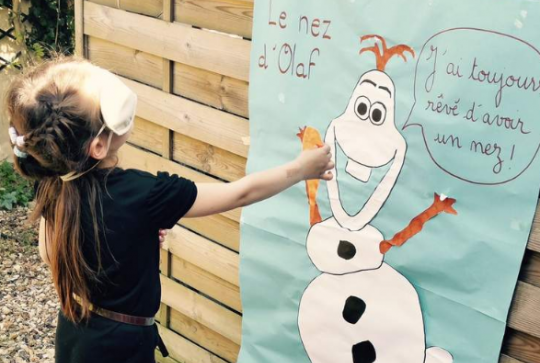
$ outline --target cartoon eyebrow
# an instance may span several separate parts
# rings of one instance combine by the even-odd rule
[[[377,88],[387,91],[389,94],[391,98],[392,96],[391,91],[386,87],[382,86],[380,86]]]
[[[366,83],[368,83],[374,86],[375,87],[377,87],[377,84],[372,81],[368,79],[366,79],[362,81],[361,84]]]

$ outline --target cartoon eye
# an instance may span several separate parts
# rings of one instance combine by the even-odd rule
[[[379,126],[383,124],[385,120],[387,111],[385,106],[382,103],[378,102],[372,105],[370,110],[371,116],[371,121],[373,125]]]
[[[371,103],[368,98],[364,97],[366,96],[361,96],[356,100],[355,105],[355,112],[359,118],[363,120],[367,120],[369,116],[369,111],[371,107]]]

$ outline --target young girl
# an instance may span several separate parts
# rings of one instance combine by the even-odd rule
[[[303,180],[320,178],[329,181],[333,166],[328,145],[302,152],[296,160],[270,170],[253,174],[232,183],[198,183],[164,172],[154,175],[133,169],[123,170],[117,167],[117,152],[129,137],[133,124],[137,96],[113,74],[82,59],[66,57],[42,64],[13,81],[7,92],[7,107],[16,168],[21,175],[36,182],[36,207],[31,219],[41,219],[39,244],[41,257],[49,264],[60,303],[56,336],[56,363],[83,363],[87,362],[112,363],[131,362],[152,363],[156,346],[167,355],[153,318],[160,306],[159,252],[160,230],[172,228],[181,218],[200,217],[223,212],[266,199]]]

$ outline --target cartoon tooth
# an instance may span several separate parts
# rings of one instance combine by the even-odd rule
[[[347,157],[346,171],[361,182],[368,182],[372,169],[388,165],[388,171],[360,211],[354,215],[350,215],[344,210],[340,198],[338,176],[326,184],[333,216],[319,223],[317,219],[311,218],[312,226],[308,234],[306,246],[310,259],[322,273],[311,282],[301,298],[298,321],[301,338],[311,363],[452,363],[453,357],[441,348],[426,348],[423,318],[417,292],[408,280],[385,262],[383,252],[390,247],[380,244],[385,240],[382,233],[369,224],[384,205],[396,182],[404,163],[407,146],[405,140],[395,126],[395,87],[393,81],[384,71],[386,65],[393,56],[401,56],[406,62],[405,51],[414,56],[414,51],[406,45],[399,45],[388,49],[384,38],[374,35],[361,37],[361,42],[373,38],[381,43],[361,50],[360,54],[370,50],[375,54],[377,61],[377,70],[369,71],[362,75],[354,90],[344,113],[331,122],[326,133],[325,142],[330,144],[335,162],[337,144]],[[316,201],[310,200],[310,208],[317,208]],[[314,198],[316,190],[311,189],[310,199]]]

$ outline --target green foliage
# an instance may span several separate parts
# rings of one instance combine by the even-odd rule
[[[7,7],[11,8],[12,6],[12,0],[0,0],[0,8]]]
[[[44,58],[48,58],[59,53],[64,54],[73,54],[75,45],[75,35],[74,0],[30,0],[30,4],[29,13],[25,24],[30,26],[28,31],[25,26],[22,33],[17,31],[13,33],[16,38],[21,44],[25,44],[27,49],[38,61]],[[0,0],[0,8],[6,7],[12,9],[13,0]],[[22,23],[22,17],[10,10],[10,15],[13,20]]]
[[[26,38],[27,47],[34,52],[35,56],[39,59],[46,57],[53,53],[57,53],[72,54],[74,50],[74,34],[75,30],[74,11],[74,4],[73,0],[31,0],[31,6],[29,10],[28,19],[32,27]]]
[[[9,210],[16,206],[27,206],[30,201],[34,198],[34,193],[32,185],[30,182],[24,179],[16,173],[11,164],[5,161],[0,164],[0,209]]]
[[[39,43],[36,43],[32,44],[32,49],[35,55],[38,59],[41,59],[46,55],[46,51],[44,47]]]

